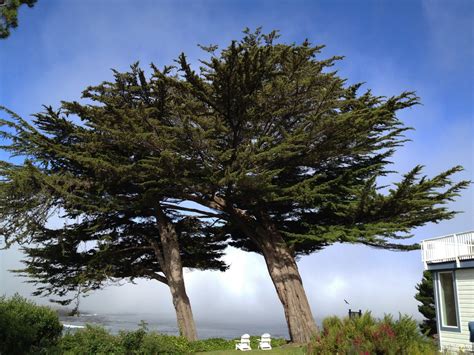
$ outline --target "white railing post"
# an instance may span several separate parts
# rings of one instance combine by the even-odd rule
[[[424,267],[424,270],[426,270],[428,269],[427,260],[426,250],[425,246],[425,242],[423,240],[421,243],[422,259]]]
[[[453,234],[455,246],[455,257],[456,267],[458,268],[460,267],[459,254],[459,250],[458,235],[454,234]]]

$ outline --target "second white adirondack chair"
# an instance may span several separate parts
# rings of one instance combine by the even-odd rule
[[[264,334],[263,334],[259,340],[258,339],[259,343],[258,348],[262,350],[270,350],[272,349],[271,344],[271,338],[270,334],[266,333]]]
[[[250,346],[250,336],[249,334],[245,334],[241,336],[240,342],[238,341],[236,341],[237,343],[235,347],[236,350],[247,351],[248,351],[252,350]]]

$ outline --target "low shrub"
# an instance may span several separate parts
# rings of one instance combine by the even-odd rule
[[[200,352],[220,350],[231,350],[235,348],[235,342],[232,340],[228,340],[220,338],[210,338],[208,339],[195,341],[190,343],[192,352]]]
[[[62,326],[55,311],[47,307],[34,305],[34,303],[16,294],[12,298],[0,297],[0,353],[5,354],[27,354],[31,353],[40,354],[45,353],[51,348],[55,347],[58,342],[62,332]]]
[[[166,355],[170,354],[189,354],[193,352],[191,348],[190,342],[185,338],[180,336],[171,336],[152,332],[147,334],[143,339],[138,354],[149,354],[151,355],[160,354]]]
[[[61,352],[65,354],[79,354],[126,354],[126,350],[121,341],[121,337],[112,335],[105,329],[99,326],[88,325],[84,328],[72,333],[65,334],[61,340],[60,345]]]
[[[322,332],[308,345],[308,353],[313,354],[334,354],[338,353],[351,354],[405,354],[414,355],[431,354],[436,353],[436,346],[433,341],[419,332],[417,323],[410,316],[400,316],[398,320],[394,321],[393,317],[388,315],[381,320],[374,319],[369,312],[357,318],[351,319],[348,318],[340,319],[336,317],[331,317],[324,320],[322,326]]]
[[[138,350],[141,346],[144,338],[147,334],[146,329],[140,328],[139,330],[127,332],[123,331],[119,332],[120,343],[123,347],[127,353],[133,353]]]
[[[231,350],[235,349],[235,340],[228,340],[220,338],[213,338],[189,342],[186,338],[178,336],[171,336],[147,331],[146,326],[134,331],[127,332],[122,330],[118,335],[112,335],[102,327],[89,325],[84,328],[73,333],[65,334],[60,343],[59,352],[66,354],[125,354],[130,355],[134,354],[139,355],[170,354],[193,354],[198,352]],[[286,344],[286,339],[272,339],[272,346],[276,347]],[[258,336],[251,336],[251,347],[257,350],[258,342]]]

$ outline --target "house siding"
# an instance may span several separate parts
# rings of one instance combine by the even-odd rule
[[[473,344],[469,340],[468,322],[474,321],[474,269],[457,269],[455,273],[457,296],[458,311],[460,323],[460,332],[452,331],[440,330],[439,337],[441,350],[455,351],[462,350],[474,350]],[[438,318],[438,325],[441,320]]]

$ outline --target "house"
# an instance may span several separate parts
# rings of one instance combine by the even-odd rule
[[[425,240],[421,242],[422,256],[425,270],[429,270],[433,273],[435,301],[440,350],[456,351],[460,350],[469,351],[474,351],[474,343],[471,343],[468,323],[474,321],[474,230]]]

